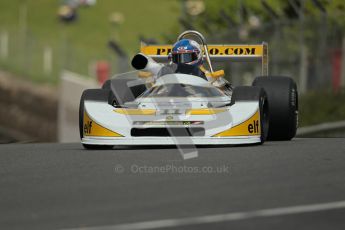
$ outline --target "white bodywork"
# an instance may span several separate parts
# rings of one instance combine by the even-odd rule
[[[259,129],[256,133],[248,133],[245,129],[252,130],[250,128],[252,121],[259,123],[258,110],[259,112],[259,101],[253,101],[237,102],[233,105],[229,105],[231,98],[226,95],[215,98],[200,98],[196,97],[184,98],[145,98],[139,97],[133,102],[138,105],[138,109],[149,110],[155,110],[154,114],[146,115],[133,115],[119,113],[117,109],[106,102],[92,101],[84,101],[84,112],[90,120],[107,130],[117,133],[120,136],[99,136],[85,135],[82,139],[82,144],[99,145],[180,145],[186,144],[203,145],[248,144],[257,143],[261,142]],[[132,136],[130,131],[134,128],[144,129],[147,128],[181,128],[185,127],[200,128],[204,129],[204,134],[200,136]],[[208,82],[198,77],[182,74],[169,74],[158,78],[154,86],[177,83],[191,85],[207,87],[214,87]],[[210,104],[214,105],[209,114],[204,112]],[[200,124],[193,124],[188,122],[200,121]],[[188,111],[196,111],[195,114],[188,113]],[[229,130],[228,134],[220,134]],[[184,121],[186,124],[179,124]],[[213,109],[218,112],[213,113]],[[218,104],[217,108],[213,107]],[[172,124],[176,121],[177,124]]]

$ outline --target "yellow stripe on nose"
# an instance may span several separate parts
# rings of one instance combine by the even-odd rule
[[[156,110],[152,109],[132,109],[118,108],[120,109],[115,109],[114,112],[115,112],[126,115],[154,115],[156,114]]]
[[[190,109],[186,111],[186,115],[211,115],[224,112],[228,110],[226,109],[212,108],[208,108],[206,109]]]

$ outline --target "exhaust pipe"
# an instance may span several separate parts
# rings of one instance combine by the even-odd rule
[[[131,62],[132,67],[136,69],[137,70],[150,72],[156,76],[163,66],[163,64],[158,63],[151,58],[141,53],[139,53],[134,56]]]

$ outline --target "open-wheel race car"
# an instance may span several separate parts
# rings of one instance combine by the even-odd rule
[[[81,141],[84,147],[89,149],[108,148],[120,145],[185,145],[189,144],[200,145],[231,145],[263,143],[267,140],[290,140],[295,136],[298,122],[298,95],[295,82],[290,77],[276,76],[268,76],[268,49],[266,43],[255,45],[207,45],[204,37],[198,31],[186,31],[178,37],[178,41],[187,37],[192,37],[202,47],[204,60],[207,65],[204,78],[195,75],[178,72],[167,63],[171,60],[172,45],[142,45],[141,52],[133,58],[132,65],[137,71],[120,74],[105,82],[101,89],[86,89],[81,96],[79,112],[79,124]],[[240,86],[234,87],[225,79],[223,70],[213,71],[212,61],[240,61],[261,61],[262,67],[262,76],[256,77],[251,86]]]

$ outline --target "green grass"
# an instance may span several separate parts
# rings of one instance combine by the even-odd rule
[[[300,127],[305,126],[313,125],[325,122],[330,122],[342,120],[345,120],[345,88],[337,93],[334,93],[330,91],[316,92],[310,92],[304,95],[300,99],[300,103],[299,107],[300,111]]]
[[[60,1],[44,0],[0,0],[0,31],[10,31],[10,47],[9,60],[0,60],[0,67],[28,76],[30,80],[55,82],[62,67],[84,74],[88,74],[89,63],[98,60],[108,60],[112,62],[112,71],[116,73],[116,58],[107,46],[108,39],[116,39],[127,53],[131,56],[138,51],[140,46],[139,35],[156,39],[160,42],[164,42],[164,37],[172,31],[177,31],[177,21],[180,9],[180,2],[176,0],[98,0],[96,5],[91,7],[82,7],[78,9],[78,20],[71,24],[65,24],[60,22],[56,16]],[[46,45],[53,48],[54,61],[53,76],[44,76],[42,69],[43,49]],[[110,23],[109,16],[114,12],[121,12],[124,16],[124,23],[116,26]],[[20,13],[26,5],[27,11],[27,31],[23,33]]]

